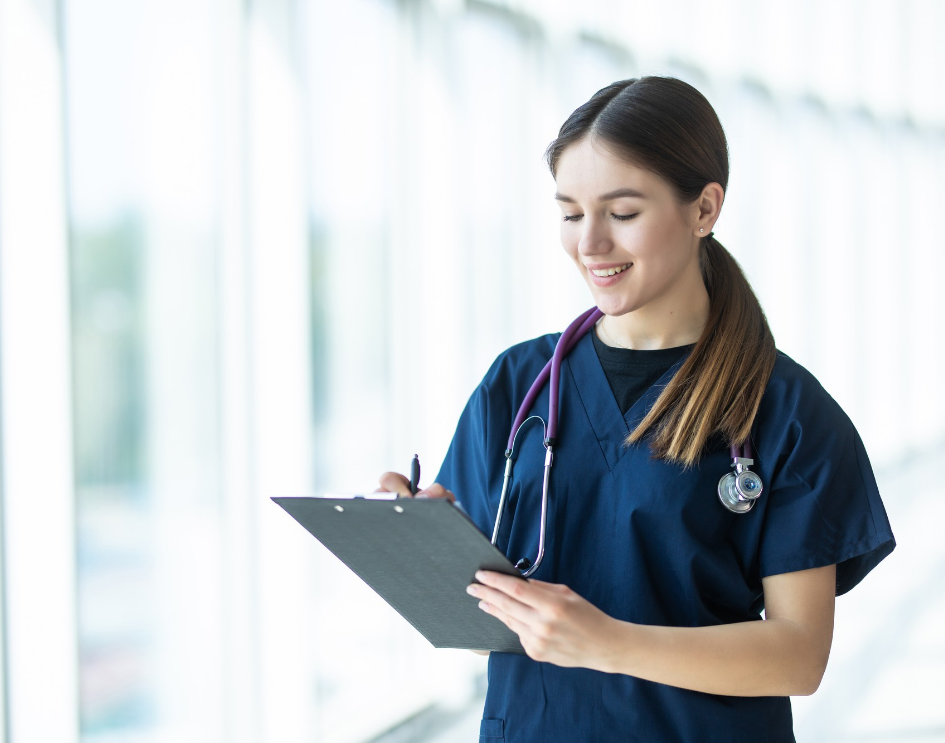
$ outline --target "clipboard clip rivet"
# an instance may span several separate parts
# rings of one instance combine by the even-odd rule
[[[404,508],[402,506],[396,505],[395,504],[394,509],[397,513],[402,513],[404,512]]]
[[[339,512],[343,512],[344,510],[344,508],[340,505],[336,505],[335,504],[334,509]]]

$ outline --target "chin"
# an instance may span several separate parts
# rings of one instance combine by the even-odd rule
[[[639,308],[639,304],[625,297],[601,295],[592,295],[597,306],[605,315],[614,316],[620,316],[634,311]]]

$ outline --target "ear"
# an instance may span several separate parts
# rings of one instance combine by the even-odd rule
[[[696,237],[702,237],[713,229],[714,225],[718,218],[724,198],[724,191],[718,182],[709,182],[704,188],[693,204],[694,232]],[[700,229],[705,230],[700,233]]]

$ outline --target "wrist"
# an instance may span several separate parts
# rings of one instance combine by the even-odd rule
[[[633,650],[637,645],[636,637],[640,626],[629,622],[611,618],[611,623],[602,646],[596,670],[608,673],[628,673],[627,669],[632,665],[631,657]]]

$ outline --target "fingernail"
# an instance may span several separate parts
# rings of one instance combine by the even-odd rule
[[[482,581],[484,576],[484,572],[480,570],[477,570],[475,574],[475,578],[478,580]]]
[[[467,593],[471,595],[476,595],[478,589],[473,585],[469,585],[466,589]]]

